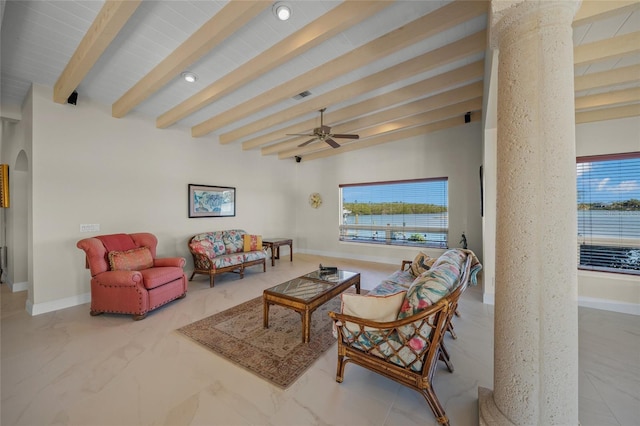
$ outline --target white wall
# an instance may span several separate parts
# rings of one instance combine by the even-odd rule
[[[640,314],[640,277],[637,276],[578,270],[578,289],[579,305],[584,306],[610,310],[626,313]],[[584,156],[631,152],[640,152],[640,117],[622,119],[580,124],[576,126],[576,156]],[[484,294],[483,298],[486,303],[493,303],[495,290],[493,266],[485,271]],[[491,159],[495,154],[495,132],[491,128],[485,132],[485,168],[490,169]],[[486,187],[485,192],[486,213],[495,212],[495,206],[496,194]],[[495,252],[486,252],[484,257],[487,264],[492,265],[495,257]],[[487,250],[489,245],[484,245]]]
[[[149,231],[159,237],[158,253],[162,256],[185,256],[188,272],[193,264],[186,246],[189,237],[198,232],[236,227],[264,235],[293,237],[295,251],[397,264],[416,255],[416,248],[387,247],[338,242],[339,203],[338,184],[449,176],[450,246],[457,247],[462,231],[466,233],[470,248],[484,261],[483,243],[478,170],[483,159],[481,123],[472,123],[451,129],[309,162],[280,161],[274,156],[261,156],[259,151],[242,151],[238,145],[221,145],[213,138],[191,138],[186,128],[155,129],[153,118],[131,115],[121,119],[111,118],[110,107],[82,98],[77,106],[54,104],[50,88],[35,86],[23,109],[18,136],[2,143],[3,162],[14,164],[21,149],[28,160],[28,213],[28,259],[14,259],[28,264],[29,306],[34,314],[86,302],[89,296],[89,273],[84,267],[84,255],[75,245],[79,239],[98,234]],[[579,155],[640,150],[638,118],[580,125],[576,131]],[[189,183],[237,187],[237,217],[188,219],[187,214],[187,187]],[[604,287],[610,303],[639,303],[637,279],[608,279],[606,273],[584,279],[581,273],[578,287],[584,305],[602,299]],[[311,192],[320,192],[325,200],[321,208],[312,210],[307,201]],[[79,233],[80,223],[100,223],[100,233]]]
[[[578,271],[578,287],[580,303],[585,306],[600,307],[623,312],[640,314],[640,276],[587,271]],[[581,124],[576,126],[576,156],[585,156],[632,152],[640,152],[640,117]]]
[[[212,138],[192,139],[187,128],[157,130],[153,118],[131,115],[122,119],[111,118],[110,106],[97,104],[88,99],[80,99],[77,106],[52,103],[51,88],[33,86],[33,115],[32,188],[33,246],[30,250],[33,260],[33,289],[29,297],[33,314],[88,301],[90,274],[85,268],[84,255],[76,246],[77,240],[94,235],[123,232],[152,232],[159,238],[158,256],[182,256],[188,259],[186,270],[192,269],[192,260],[187,248],[187,240],[195,233],[240,227],[252,233],[276,235],[291,235],[296,216],[291,208],[291,174],[295,163],[282,162],[272,157],[262,157],[259,152],[243,152],[238,145],[221,145]],[[237,187],[236,217],[227,218],[187,218],[187,187],[188,183]],[[100,233],[79,233],[79,224],[100,224]]]
[[[415,247],[411,248],[338,242],[338,223],[340,215],[338,188],[340,184],[438,177],[449,177],[449,247],[458,247],[462,231],[466,234],[469,246],[478,256],[482,257],[482,236],[480,211],[479,168],[482,161],[480,123],[471,123],[454,128],[326,158],[297,164],[296,177],[296,205],[298,248],[304,252],[332,256],[399,264],[402,259],[413,259],[418,251]],[[317,192],[323,196],[323,205],[317,209],[311,208],[307,202],[309,194]],[[440,254],[443,250],[433,250],[433,254]]]

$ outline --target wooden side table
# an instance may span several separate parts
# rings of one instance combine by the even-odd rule
[[[290,261],[293,262],[293,243],[292,239],[282,238],[263,238],[262,242],[264,247],[271,249],[271,261],[272,267],[275,266],[275,259],[280,259],[280,246],[287,245],[290,247]]]

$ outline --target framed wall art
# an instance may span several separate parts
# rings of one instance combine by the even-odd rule
[[[190,184],[188,186],[188,204],[189,218],[212,217],[228,217],[235,216],[235,205],[236,189],[233,187],[228,187]]]

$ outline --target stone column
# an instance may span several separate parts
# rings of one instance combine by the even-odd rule
[[[577,239],[576,208],[574,77],[572,31],[572,21],[580,1],[526,0],[494,1],[491,8],[492,47],[499,50],[498,78],[496,272],[494,342],[494,390],[479,389],[480,425],[578,425]]]

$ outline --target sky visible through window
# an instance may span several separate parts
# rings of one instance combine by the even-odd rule
[[[640,199],[640,158],[631,158],[631,159],[578,163],[577,168],[578,202],[589,203],[609,203],[617,201],[624,201],[632,199]]]
[[[380,185],[344,187],[342,192],[343,196],[343,202],[348,203],[353,203],[357,202],[362,203],[384,203],[401,202],[414,204],[430,204],[441,205],[444,197],[444,205],[448,204],[446,186],[447,188],[447,181],[428,181],[424,182],[413,182],[407,183],[385,184],[381,190]],[[427,193],[435,194],[433,196],[424,198]]]

